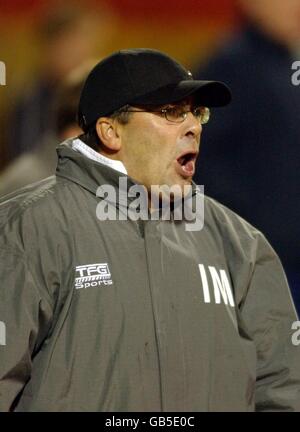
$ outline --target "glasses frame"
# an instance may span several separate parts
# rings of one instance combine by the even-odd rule
[[[207,107],[202,106],[194,108],[193,110],[182,111],[182,117],[178,117],[178,120],[176,120],[168,118],[168,113],[170,109],[173,109],[177,107],[175,106],[171,106],[169,107],[164,108],[157,110],[153,110],[150,108],[146,110],[125,109],[120,112],[124,112],[143,113],[145,112],[148,113],[155,113],[164,116],[167,121],[175,124],[182,123],[186,120],[188,113],[191,112],[199,121],[201,125],[208,123],[208,122],[210,118],[210,109]],[[199,115],[198,113],[200,109],[201,110]]]

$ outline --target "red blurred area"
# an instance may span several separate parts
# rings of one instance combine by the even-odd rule
[[[190,19],[197,20],[200,18],[211,18],[223,21],[232,20],[235,15],[235,0],[163,0],[111,0],[107,3],[118,14],[124,18],[141,18],[148,15],[155,15],[156,19],[179,19],[184,13],[184,20]],[[10,14],[14,15],[18,14],[38,14],[47,4],[42,0],[11,0],[8,2],[2,2],[0,14]],[[92,7],[99,7],[99,1],[95,0],[91,0],[83,3],[88,4]]]

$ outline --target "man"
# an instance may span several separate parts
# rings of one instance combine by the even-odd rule
[[[134,49],[117,52],[100,62],[90,73],[83,88],[79,106],[79,122],[85,133],[78,138],[64,142],[58,149],[59,160],[56,175],[15,195],[1,205],[1,283],[0,319],[2,323],[2,341],[0,363],[0,409],[22,411],[211,411],[298,410],[300,395],[299,348],[292,344],[292,325],[297,319],[280,261],[262,234],[234,213],[208,197],[204,199],[204,224],[202,229],[190,230],[184,214],[181,220],[174,217],[179,201],[184,200],[191,205],[197,204],[198,189],[191,183],[203,124],[208,120],[208,107],[225,105],[231,100],[228,88],[220,82],[194,81],[190,73],[170,57],[156,50]],[[141,186],[147,190],[147,218],[137,218],[133,211],[125,213],[135,201],[131,188]],[[174,185],[180,188],[172,196],[170,218],[162,218],[163,198]],[[119,217],[105,219],[99,209],[105,201],[110,210],[117,210]],[[150,187],[165,186],[156,206]]]

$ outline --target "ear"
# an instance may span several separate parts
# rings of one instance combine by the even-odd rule
[[[98,119],[96,125],[96,129],[98,136],[105,147],[113,151],[119,151],[121,147],[121,141],[118,133],[117,126],[116,122],[112,119],[107,117],[102,117]]]

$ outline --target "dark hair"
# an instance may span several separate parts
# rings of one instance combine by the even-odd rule
[[[102,145],[102,143],[99,137],[98,136],[96,129],[96,122],[94,122],[83,134],[78,137],[86,144],[93,149],[97,151],[99,150]],[[124,125],[128,123],[130,118],[131,113],[126,110],[131,106],[127,105],[126,105],[106,116],[111,118],[116,119],[119,123]]]

